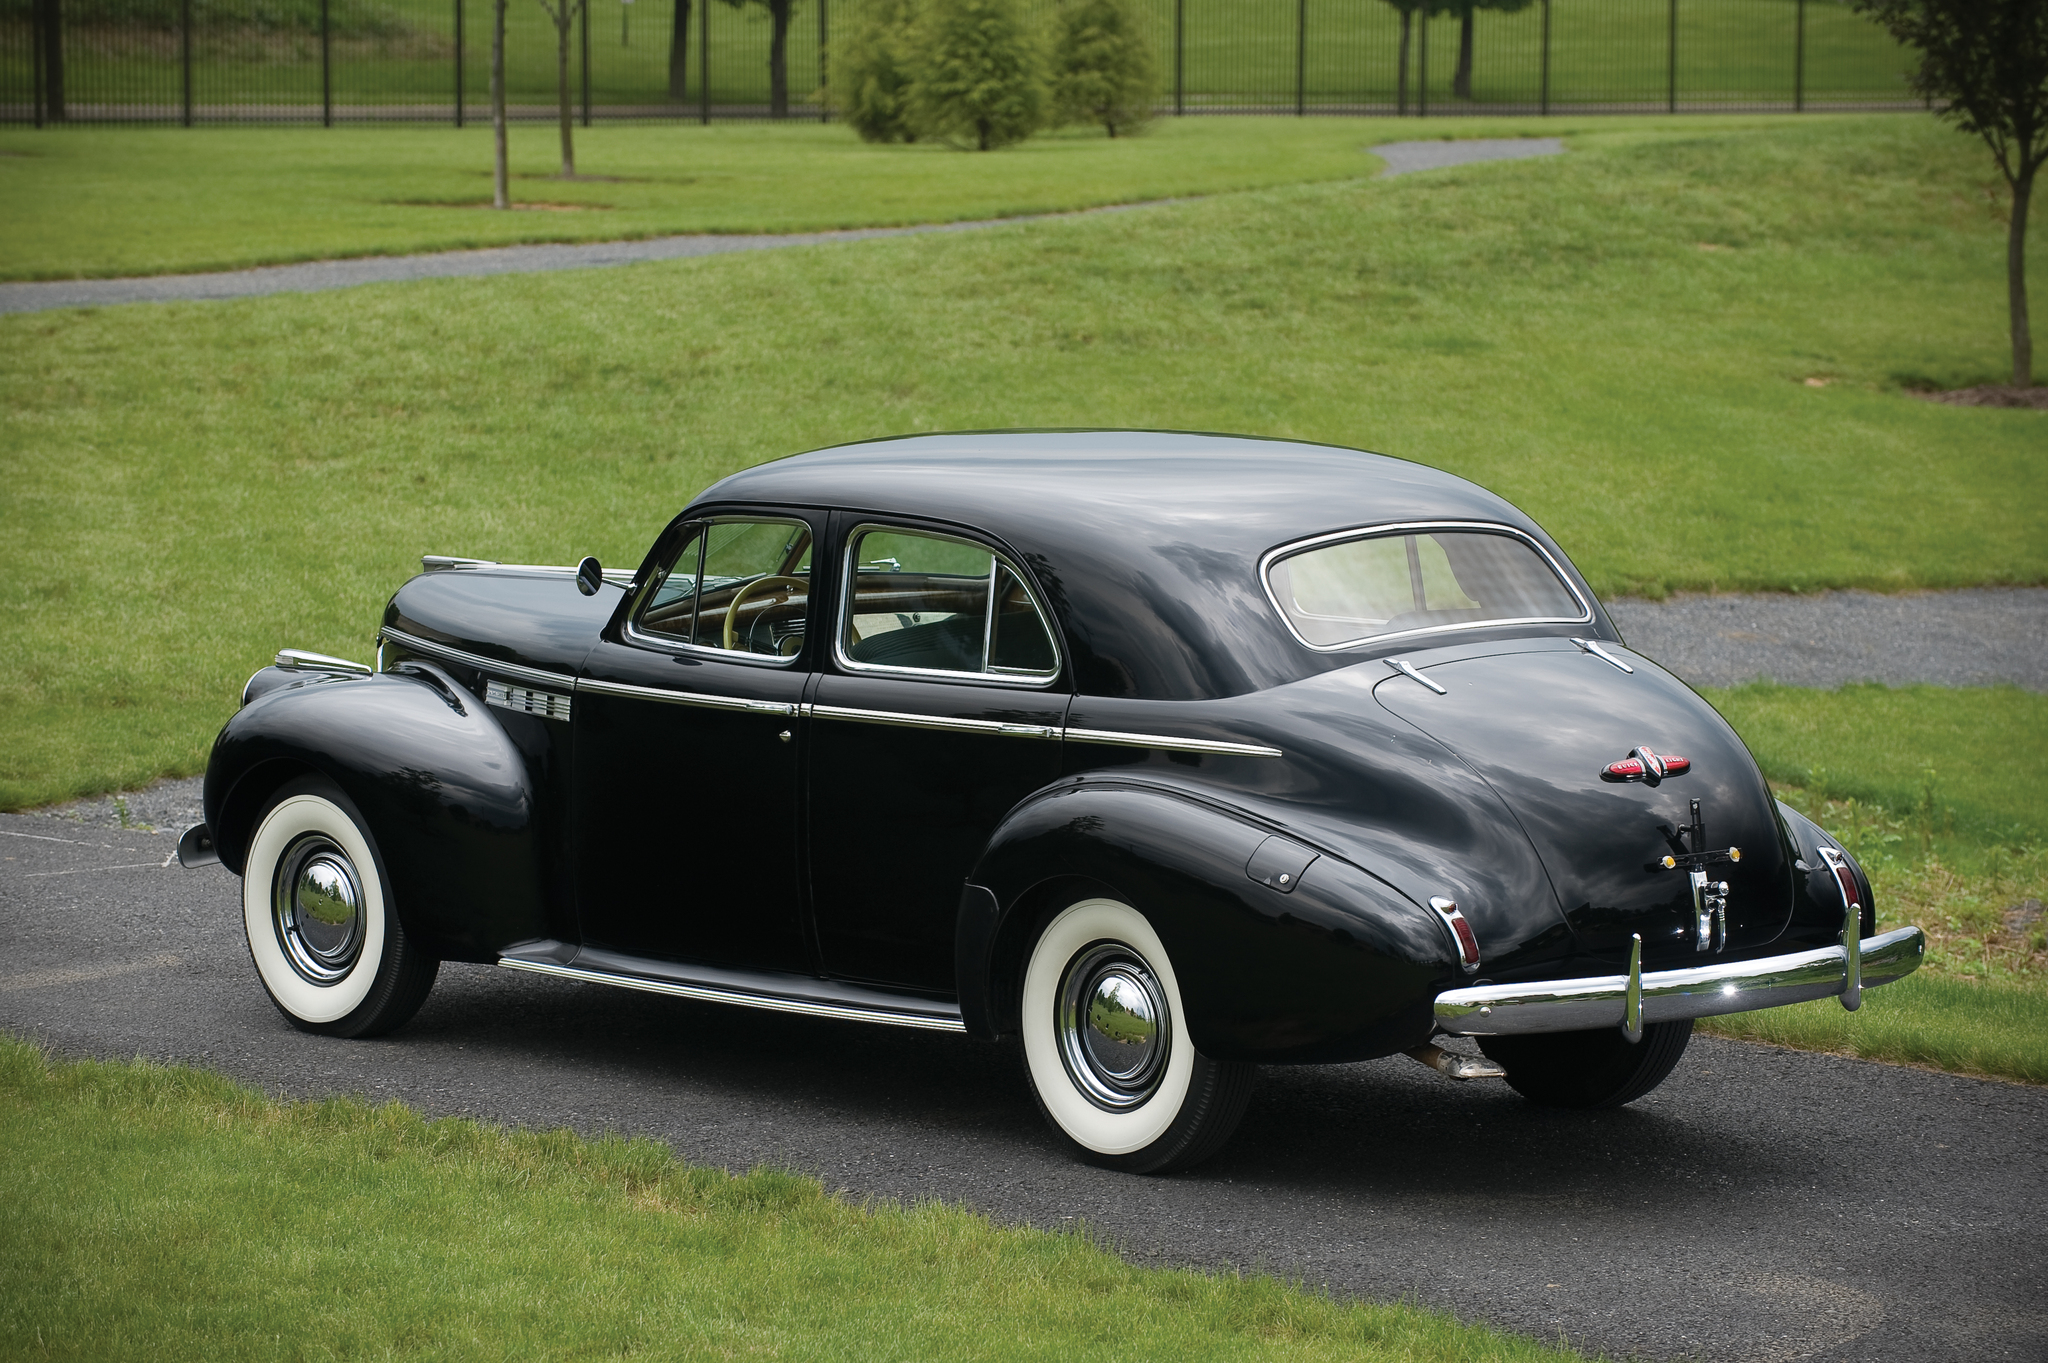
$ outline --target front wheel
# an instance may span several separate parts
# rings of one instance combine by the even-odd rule
[[[1668,1076],[1686,1049],[1694,1025],[1691,1018],[1647,1025],[1639,1042],[1630,1043],[1617,1027],[1594,1031],[1476,1038],[1484,1054],[1504,1068],[1508,1084],[1535,1103],[1558,1108],[1595,1109],[1620,1107],[1650,1092]]]
[[[1063,910],[1043,930],[1027,965],[1022,992],[1022,1038],[1032,1091],[1045,1116],[1082,1158],[1099,1165],[1135,1173],[1166,1173],[1190,1167],[1219,1150],[1238,1124],[1248,1103],[1255,1069],[1251,1064],[1213,1061],[1197,1052],[1185,1033],[1185,1014],[1171,962],[1147,920],[1129,905],[1107,899],[1088,899]]]
[[[292,1025],[304,1031],[344,1037],[375,1036],[402,1026],[424,1002],[438,972],[438,961],[411,942],[391,907],[389,887],[368,830],[351,801],[328,779],[309,776],[282,786],[258,821],[242,879],[246,938],[258,975],[272,1002]]]

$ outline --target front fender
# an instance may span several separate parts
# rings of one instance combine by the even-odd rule
[[[558,935],[546,905],[536,822],[536,784],[525,757],[492,711],[436,670],[408,664],[408,674],[316,675],[265,689],[226,723],[214,745],[205,780],[204,806],[223,863],[241,875],[254,829],[272,791],[295,775],[314,771],[336,782],[368,820],[387,868],[397,910],[408,933],[443,958],[487,960],[506,942]]]
[[[1077,899],[1100,893],[1128,902],[1150,921],[1169,953],[1181,989],[1187,1034],[1211,1058],[1279,1062],[1365,1059],[1422,1044],[1433,1031],[1432,1001],[1437,990],[1459,977],[1448,935],[1432,916],[1383,882],[1338,857],[1321,854],[1285,889],[1251,879],[1246,865],[1276,830],[1237,811],[1166,789],[1107,781],[1083,781],[1045,791],[1013,810],[991,839],[963,894],[956,950],[962,1014],[971,1032],[991,1037],[1013,1029],[1023,966],[1045,920]]]

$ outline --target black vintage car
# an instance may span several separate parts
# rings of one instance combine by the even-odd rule
[[[1220,1147],[1245,1109],[1255,1064],[1351,1061],[1406,1052],[1456,1078],[1498,1076],[1538,1103],[1590,1108],[1632,1101],[1670,1073],[1697,1017],[1859,992],[1913,971],[1925,946],[1916,927],[1876,936],[1866,875],[1820,828],[1776,801],[1740,740],[1703,699],[1624,643],[1583,579],[1539,525],[1494,494],[1437,470],[1344,448],[1209,435],[1082,431],[938,435],[844,445],[752,468],[711,486],[670,523],[631,574],[432,557],[386,606],[374,667],[289,650],[253,678],[214,747],[188,859],[218,858],[242,877],[246,933],[264,988],[294,1026],[345,1037],[390,1031],[419,1008],[445,959],[759,1008],[1020,1040],[1039,1105],[1081,1157],[1134,1172],[1186,1167]],[[1475,1038],[1484,1058],[1436,1046],[1443,1035]]]

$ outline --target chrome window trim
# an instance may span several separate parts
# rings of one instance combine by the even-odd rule
[[[1268,600],[1291,635],[1305,647],[1320,653],[1332,653],[1378,646],[1386,642],[1427,635],[1533,624],[1586,624],[1594,619],[1592,606],[1560,564],[1537,539],[1514,527],[1494,522],[1445,520],[1387,523],[1330,532],[1283,545],[1266,552],[1259,560],[1258,575]],[[1433,625],[1366,636],[1333,644],[1315,644],[1302,635],[1281,603],[1270,581],[1270,569],[1283,559],[1329,544],[1431,530],[1450,530],[1502,534],[1521,541],[1537,553],[1580,607],[1580,615],[1569,617],[1557,616],[1497,618],[1465,623]]]
[[[393,627],[385,626],[379,632],[380,643],[387,640],[431,658],[542,688],[575,690],[579,684],[573,676],[499,661],[458,648],[418,638]]]
[[[704,708],[793,716],[799,713],[798,703],[721,696],[585,678],[577,681],[577,690],[584,693]]]
[[[638,619],[647,606],[655,588],[656,576],[651,572],[630,606],[622,632],[624,640],[635,645],[672,654],[730,661],[744,660],[754,665],[787,668],[795,665],[798,655],[784,657],[725,649],[643,631],[638,626]],[[820,539],[810,522],[799,516],[737,515],[711,516],[689,520],[687,524],[703,528],[718,524],[749,522],[799,525],[813,534],[813,552]],[[698,549],[695,579],[701,588],[707,537],[700,533],[696,538]],[[815,589],[818,580],[816,556],[814,552],[809,586]],[[813,590],[807,594],[806,609],[807,633],[811,615],[810,598],[816,594]],[[693,625],[698,617],[693,610]]]
[[[738,1005],[771,1011],[950,1032],[966,1032],[964,1021],[960,1017],[833,1004],[715,987],[624,975],[549,962],[501,957],[497,963],[500,967],[696,1000]]]
[[[961,535],[940,533],[920,526],[864,521],[850,528],[844,537],[840,611],[832,630],[832,655],[836,664],[848,673],[1001,684],[1041,691],[1057,684],[1064,670],[1064,657],[1051,618],[1030,581],[1008,556],[987,543]],[[853,612],[857,566],[855,551],[861,537],[872,530],[915,535],[962,544],[991,553],[993,560],[1011,573],[1022,586],[1054,652],[1054,666],[1044,674],[1008,670],[966,671],[900,667],[856,662],[847,656],[844,645]],[[989,578],[991,615],[993,610],[994,563]],[[984,656],[990,626],[984,621]]]

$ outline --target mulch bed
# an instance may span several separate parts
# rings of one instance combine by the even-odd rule
[[[2048,411],[2048,385],[2036,385],[2020,389],[2009,385],[1985,385],[1946,391],[1917,391],[1912,394],[1925,400],[1959,406],[2020,408]]]

